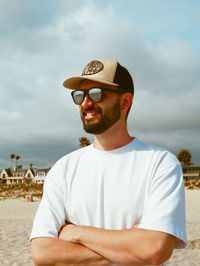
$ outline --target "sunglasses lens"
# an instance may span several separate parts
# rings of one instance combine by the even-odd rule
[[[77,91],[79,90],[75,91],[74,91],[72,95],[74,102],[79,105],[83,102],[84,98],[84,92],[82,91]]]
[[[100,88],[93,88],[87,91],[77,90],[72,92],[73,101],[78,105],[82,104],[84,100],[85,94],[88,94],[89,99],[93,102],[96,103],[96,102],[100,102],[102,98],[102,89]]]
[[[100,102],[102,97],[102,92],[101,88],[94,88],[90,89],[88,93],[89,95],[89,97],[91,101],[97,103],[95,102]]]

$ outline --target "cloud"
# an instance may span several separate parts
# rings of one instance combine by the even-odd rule
[[[147,64],[142,62],[143,69],[138,74],[138,87],[136,90],[136,97],[132,112],[134,117],[130,121],[130,130],[137,135],[147,141],[167,148],[176,153],[184,147],[191,150],[195,163],[199,162],[199,147],[197,144],[199,140],[200,123],[198,118],[200,111],[198,100],[200,97],[199,85],[200,87],[199,68],[199,64],[200,56],[197,50],[188,43],[184,41],[173,39],[162,40],[157,46],[152,47],[149,51],[151,58],[147,58]],[[145,76],[141,75],[145,72]]]
[[[0,92],[0,146],[0,168],[7,167],[9,163],[9,154],[14,153],[18,154],[22,157],[21,163],[26,166],[31,162],[37,167],[47,167],[53,164],[59,157],[79,147],[78,138],[82,136],[87,136],[92,140],[93,136],[86,134],[83,130],[77,107],[72,103],[70,92],[62,86],[62,82],[68,77],[80,74],[87,63],[91,60],[98,58],[117,60],[129,69],[134,78],[135,88],[135,99],[129,119],[129,129],[132,134],[144,140],[161,146],[165,146],[175,152],[182,147],[191,149],[192,155],[195,150],[195,161],[198,162],[198,131],[200,126],[198,116],[200,110],[198,105],[200,80],[199,75],[199,52],[191,42],[177,38],[160,38],[151,43],[135,26],[134,20],[122,17],[108,1],[66,1],[28,1],[19,1],[12,6],[8,5],[6,1],[0,1],[0,11],[5,14],[1,18],[0,52],[1,56],[0,69],[1,73]]]

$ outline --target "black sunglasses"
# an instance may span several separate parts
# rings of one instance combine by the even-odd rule
[[[121,93],[125,93],[126,91],[118,89],[114,90],[116,89],[100,88],[92,88],[88,90],[76,90],[71,92],[72,97],[75,104],[79,105],[83,103],[85,96],[87,95],[90,100],[91,101],[95,103],[100,102],[102,99],[104,92],[104,91],[113,92]]]

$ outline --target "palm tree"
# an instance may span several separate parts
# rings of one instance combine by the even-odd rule
[[[12,168],[12,161],[15,157],[17,155],[13,154],[10,154],[11,164],[11,170]]]
[[[79,138],[79,144],[81,148],[85,147],[91,144],[90,142],[91,141],[86,138],[86,137],[83,137]]]
[[[17,154],[15,158],[16,160],[16,170],[17,168],[17,161],[22,158],[18,155]]]

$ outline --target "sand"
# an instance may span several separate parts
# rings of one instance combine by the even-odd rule
[[[188,244],[186,248],[184,249],[178,249],[174,250],[172,256],[168,262],[167,265],[174,266],[199,266],[200,264],[200,190],[186,190],[186,220]]]
[[[39,200],[32,202],[27,202],[21,199],[8,199],[4,201],[0,201],[0,266],[8,265],[21,266],[26,266],[33,265],[31,258],[30,251],[29,237],[31,230],[33,219],[36,211],[39,205]],[[187,228],[188,246],[184,249],[174,251],[172,256],[166,265],[181,266],[200,266],[200,190],[186,190],[186,214]]]
[[[36,211],[39,205],[39,201],[32,202],[28,202],[24,200],[20,199],[8,199],[4,201],[0,201],[0,266],[9,265],[9,266],[13,265],[18,266],[25,266],[33,265],[31,258],[30,251],[29,237],[32,226],[33,219]]]

